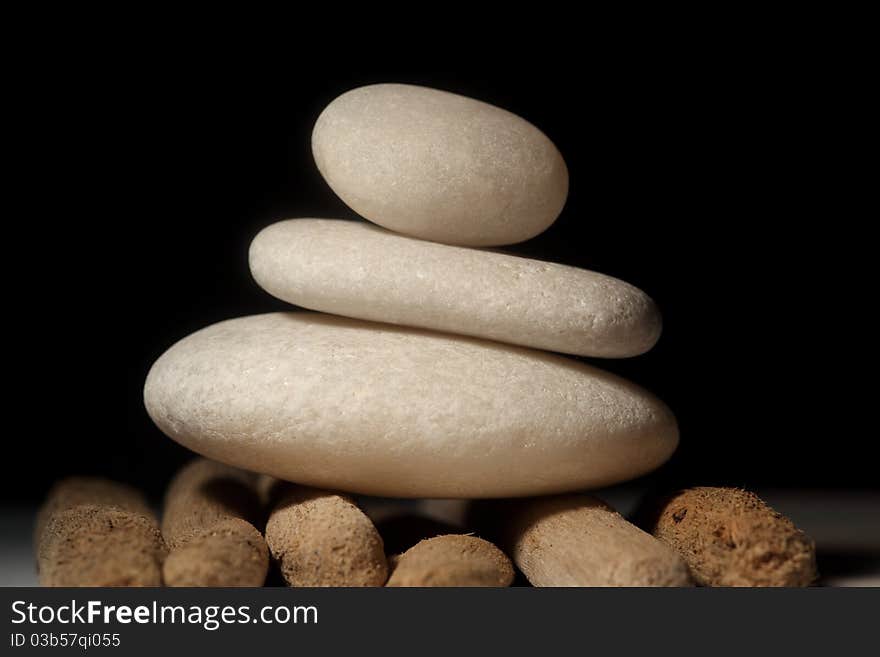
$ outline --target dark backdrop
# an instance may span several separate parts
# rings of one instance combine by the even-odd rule
[[[600,363],[655,391],[675,410],[683,439],[675,459],[653,478],[666,484],[729,483],[751,486],[862,487],[873,485],[873,462],[859,455],[864,436],[839,418],[831,425],[820,412],[836,382],[817,376],[814,363],[829,356],[819,335],[828,300],[817,268],[823,260],[803,253],[802,240],[809,231],[810,184],[802,175],[813,165],[813,142],[803,139],[815,118],[803,113],[803,81],[765,62],[718,56],[692,57],[657,48],[617,52],[612,59],[545,62],[469,61],[444,67],[355,67],[358,57],[325,68],[303,60],[246,61],[199,56],[162,62],[150,55],[117,62],[105,52],[96,66],[54,61],[52,77],[31,83],[42,92],[27,132],[36,182],[11,250],[22,260],[13,288],[22,331],[11,352],[25,366],[12,383],[24,394],[9,398],[8,414],[24,422],[5,436],[10,474],[3,480],[4,500],[35,500],[57,476],[95,472],[134,482],[156,494],[189,454],[153,427],[142,405],[142,384],[151,363],[174,341],[203,326],[230,317],[286,307],[259,289],[247,271],[247,245],[269,222],[297,216],[354,217],[322,180],[311,159],[310,128],[323,106],[346,89],[373,82],[396,81],[439,87],[497,104],[534,122],[559,146],[569,166],[571,189],[563,215],[544,235],[509,250],[606,272],[624,279],[652,294],[664,312],[665,332],[654,351],[634,359]]]

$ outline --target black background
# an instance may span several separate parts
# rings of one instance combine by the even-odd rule
[[[47,76],[29,79],[33,111],[16,132],[30,147],[20,166],[32,176],[26,206],[16,217],[7,250],[18,262],[9,300],[20,332],[8,355],[23,365],[11,378],[6,411],[15,424],[6,434],[9,475],[3,480],[3,500],[37,500],[54,478],[72,473],[103,474],[138,484],[158,496],[171,474],[190,455],[153,427],[142,405],[142,384],[152,362],[171,344],[192,331],[225,318],[285,308],[254,284],[247,269],[247,244],[260,229],[273,221],[297,216],[355,217],[322,181],[310,154],[310,130],[321,109],[340,92],[365,84],[390,81],[429,85],[471,96],[511,110],[539,126],[558,145],[570,169],[570,195],[561,217],[544,235],[509,250],[613,274],[640,287],[654,297],[664,314],[664,333],[655,350],[639,358],[599,363],[655,391],[678,414],[683,439],[677,455],[651,480],[666,485],[701,484],[828,488],[873,486],[874,462],[863,450],[867,436],[835,408],[843,380],[819,373],[822,362],[859,349],[830,336],[829,317],[838,303],[827,283],[828,254],[812,222],[822,220],[826,234],[835,230],[819,213],[816,174],[825,129],[810,66],[799,67],[786,58],[748,58],[744,52],[695,52],[668,44],[632,43],[595,58],[595,51],[523,61],[500,55],[428,66],[401,55],[394,64],[366,62],[353,52],[340,65],[280,52],[260,59],[197,51],[188,57],[160,58],[161,48],[116,60],[113,52],[98,50],[84,60],[55,56]]]

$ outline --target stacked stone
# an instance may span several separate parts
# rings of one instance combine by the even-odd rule
[[[481,249],[527,240],[552,225],[564,205],[568,187],[567,167],[555,146],[536,127],[502,109],[448,93],[403,85],[375,85],[348,92],[326,107],[315,126],[312,146],[318,167],[335,192],[370,223],[314,219],[286,220],[263,229],[250,246],[251,272],[265,291],[308,310],[233,319],[204,329],[178,342],[153,365],[143,391],[148,414],[169,437],[214,460],[197,459],[177,473],[167,490],[161,527],[140,493],[123,484],[89,477],[70,478],[55,485],[38,517],[34,541],[41,583],[50,586],[261,586],[273,561],[278,577],[293,586],[509,586],[519,571],[536,586],[799,586],[815,580],[815,548],[808,536],[750,492],[719,488],[691,488],[645,506],[643,532],[602,501],[574,491],[626,481],[660,466],[676,448],[679,432],[672,412],[649,392],[602,370],[551,352],[606,358],[635,356],[651,349],[661,333],[660,313],[647,294],[624,282],[601,274]],[[434,514],[386,516],[392,501],[357,500],[345,493],[420,498],[525,498],[461,502],[425,499],[414,507]],[[501,548],[467,532],[470,528],[490,536]]]
[[[595,357],[629,357],[648,351],[660,336],[661,315],[650,297],[632,285],[603,274],[476,248],[513,244],[537,235],[554,223],[566,200],[569,173],[555,145],[533,125],[502,109],[450,93],[408,85],[384,84],[355,89],[334,100],[317,119],[311,143],[319,170],[340,199],[372,223],[319,219],[295,219],[268,226],[251,243],[250,266],[256,282],[276,297],[310,310],[245,317],[215,324],[178,342],[155,363],[145,384],[145,402],[151,417],[167,435],[208,458],[310,486],[382,496],[479,498],[536,495],[598,487],[632,479],[660,466],[676,448],[679,433],[673,413],[652,394],[612,374],[547,351]]]
[[[549,352],[606,358],[631,357],[648,351],[659,338],[662,318],[652,299],[632,285],[599,273],[483,249],[524,241],[546,230],[561,212],[568,192],[567,166],[554,144],[532,124],[502,109],[446,92],[406,85],[384,84],[355,89],[334,100],[319,117],[311,141],[316,164],[329,185],[346,204],[371,223],[307,218],[283,221],[263,229],[250,246],[250,267],[255,279],[269,294],[311,311],[266,314],[220,322],[179,341],[153,365],[145,385],[146,409],[159,428],[181,444],[212,459],[298,485],[269,499],[268,547],[287,583],[295,585],[503,585],[513,581],[511,562],[495,546],[471,536],[445,536],[423,541],[385,563],[380,536],[350,498],[323,490],[394,497],[507,498],[569,492],[627,481],[660,466],[676,448],[679,434],[673,413],[648,391],[595,367]],[[493,535],[535,585],[690,585],[688,567],[671,548],[626,522],[610,508],[591,498],[571,496],[494,507],[494,517],[506,519]]]

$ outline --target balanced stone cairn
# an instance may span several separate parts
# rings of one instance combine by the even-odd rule
[[[537,127],[502,109],[451,93],[398,83],[355,88],[334,100],[318,118],[311,140],[315,161],[326,182],[349,207],[372,223],[305,218],[268,225],[252,242],[248,261],[256,282],[273,296],[308,310],[250,316],[217,323],[182,339],[157,360],[146,379],[144,398],[148,414],[163,432],[189,449],[232,468],[260,474],[268,551],[282,578],[290,585],[507,586],[515,579],[510,558],[533,584],[543,586],[685,586],[693,584],[692,569],[663,525],[657,539],[628,522],[603,502],[580,494],[499,501],[567,493],[628,481],[661,466],[677,448],[678,430],[674,414],[654,395],[626,380],[558,353],[603,358],[633,357],[651,349],[661,333],[661,315],[649,296],[630,284],[597,272],[480,249],[522,242],[546,230],[561,212],[569,189],[566,164],[554,144]],[[174,573],[186,585],[253,583],[264,576],[265,539],[254,530],[256,514],[228,501],[213,503],[191,475],[184,497],[180,476],[169,501],[177,530],[165,539],[176,557]],[[473,508],[474,529],[499,545],[477,537],[426,532],[396,554],[386,556],[373,521],[348,494],[409,498],[484,498]],[[724,559],[713,553],[713,574],[697,581],[749,583],[748,576],[720,576]],[[802,575],[785,581],[812,582],[814,563],[800,551],[796,565]],[[230,545],[247,558],[247,576],[232,574],[234,557],[223,558]],[[203,478],[220,473],[240,486],[245,478],[205,465]],[[198,564],[199,554],[225,571],[223,578]]]
[[[677,447],[678,431],[673,413],[651,393],[595,367],[538,349],[594,357],[628,357],[648,351],[659,338],[662,317],[646,293],[616,278],[571,267],[472,248],[509,244],[535,236],[553,223],[564,205],[569,179],[563,158],[550,140],[529,122],[498,108],[446,92],[406,85],[384,84],[355,89],[334,100],[318,118],[311,140],[315,161],[330,186],[353,210],[376,224],[324,219],[295,219],[271,225],[257,235],[250,247],[250,268],[257,283],[275,297],[315,312],[274,313],[228,320],[203,329],[173,345],[152,367],[145,385],[145,407],[159,428],[181,444],[211,459],[312,487],[388,497],[491,498],[547,494],[599,487],[635,478],[663,464]]]

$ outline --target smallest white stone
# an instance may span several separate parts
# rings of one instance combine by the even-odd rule
[[[554,222],[564,206],[568,190],[568,171],[562,156],[550,139],[531,123],[503,109],[469,98],[435,89],[401,84],[376,84],[351,90],[334,99],[318,117],[312,136],[312,149],[317,167],[333,191],[352,209],[370,221],[400,233],[443,243],[473,246],[493,246],[524,241],[544,231]]]

